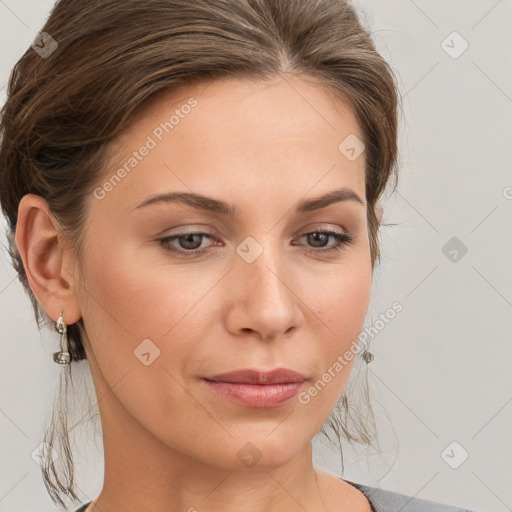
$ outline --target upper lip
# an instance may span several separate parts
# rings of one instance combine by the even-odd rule
[[[302,382],[306,380],[306,377],[299,373],[286,368],[279,368],[267,371],[257,369],[247,368],[215,375],[210,377],[206,377],[206,380],[222,382],[236,383],[259,384],[261,385]]]

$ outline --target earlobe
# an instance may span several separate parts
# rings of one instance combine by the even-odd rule
[[[44,198],[33,194],[27,194],[21,199],[18,210],[18,217],[15,238],[16,244],[21,257],[29,285],[41,305],[51,319],[57,321],[60,311],[64,312],[65,323],[72,324],[81,318],[80,310],[74,290],[74,283],[70,283],[62,276],[67,275],[73,275],[70,269],[64,268],[63,259],[64,250],[63,237],[57,222]]]

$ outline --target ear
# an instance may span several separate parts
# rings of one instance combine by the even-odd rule
[[[79,284],[73,276],[74,261],[71,257],[71,251],[66,250],[64,237],[61,232],[59,224],[52,213],[47,202],[40,195],[28,194],[21,199],[18,209],[18,216],[15,239],[31,289],[41,305],[51,319],[56,321],[63,310],[63,318],[66,324],[73,324],[81,318],[80,308],[74,291]]]

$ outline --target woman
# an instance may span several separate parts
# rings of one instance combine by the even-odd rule
[[[1,204],[10,227],[10,251],[20,279],[31,298],[37,319],[55,322],[62,349],[53,356],[68,379],[74,362],[87,359],[100,408],[106,474],[100,495],[76,511],[268,510],[345,512],[455,510],[459,509],[348,481],[312,466],[312,440],[342,396],[356,357],[369,363],[373,356],[357,344],[370,298],[372,273],[379,255],[378,232],[382,211],[379,201],[395,169],[397,150],[397,94],[393,76],[348,2],[333,0],[100,1],[61,0],[56,4],[40,35],[14,68],[1,121],[2,141],[0,152]],[[78,499],[65,432],[59,454],[67,467],[51,463],[58,435],[48,433],[44,481],[55,504],[64,505],[64,497]],[[347,440],[358,438],[343,427]]]

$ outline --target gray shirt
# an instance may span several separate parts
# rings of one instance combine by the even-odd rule
[[[447,505],[432,501],[409,496],[395,492],[368,486],[345,480],[345,481],[358,489],[363,493],[370,503],[374,512],[474,512],[464,508]]]

